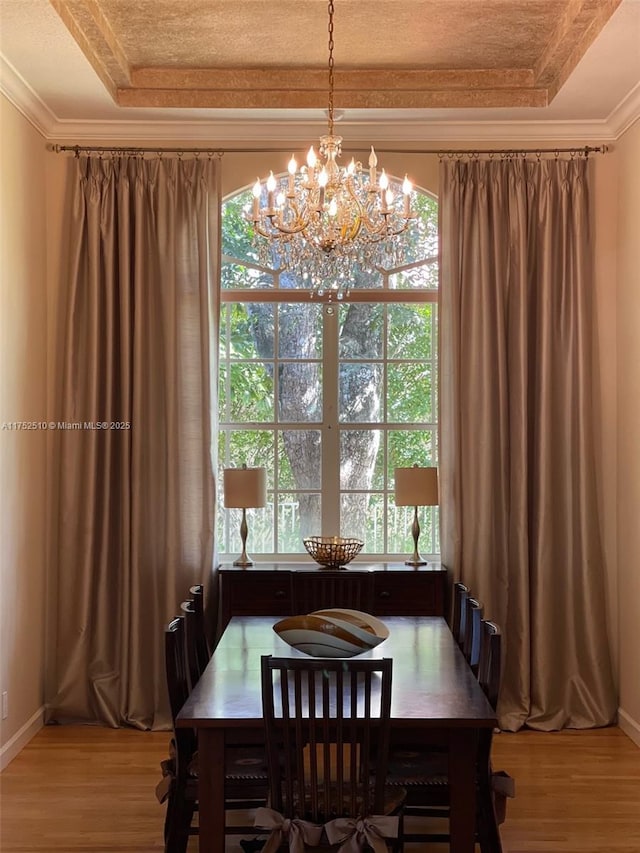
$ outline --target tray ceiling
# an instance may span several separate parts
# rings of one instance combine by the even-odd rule
[[[224,141],[232,146],[303,141],[325,127],[328,93],[326,0],[42,0],[0,0],[0,91],[49,139]],[[342,133],[365,142],[423,145],[427,140],[570,140],[613,141],[640,116],[640,0],[335,0],[335,106]]]
[[[621,0],[381,0],[337,0],[335,14],[335,106],[346,109],[498,107],[546,107],[551,101],[618,6]],[[323,0],[135,0],[50,0],[114,100],[119,106],[254,109],[323,108],[327,103],[327,3]]]

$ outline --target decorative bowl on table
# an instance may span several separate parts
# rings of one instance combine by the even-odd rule
[[[336,608],[314,611],[310,614],[287,617],[276,623],[272,629],[291,647],[310,656],[331,658],[352,657],[374,648],[389,636],[389,630],[383,622],[370,614],[355,610]]]
[[[316,562],[325,567],[338,568],[345,566],[359,553],[363,546],[363,541],[355,538],[312,536],[302,539],[306,549]]]

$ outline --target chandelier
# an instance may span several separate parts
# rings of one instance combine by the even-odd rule
[[[353,158],[344,169],[337,163],[341,153],[342,137],[334,134],[334,47],[333,32],[334,0],[328,0],[328,133],[320,138],[318,155],[311,146],[301,169],[293,155],[288,164],[288,175],[277,180],[272,171],[264,184],[258,179],[254,185],[252,211],[245,214],[254,227],[257,247],[262,261],[297,274],[310,283],[313,293],[341,299],[348,295],[355,267],[365,270],[394,267],[403,262],[403,241],[397,238],[406,231],[416,216],[411,209],[412,184],[406,176],[401,185],[391,180],[383,170],[378,174],[378,162],[373,146],[368,161],[368,171]]]

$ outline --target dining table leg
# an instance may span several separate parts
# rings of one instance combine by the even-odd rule
[[[225,847],[224,746],[224,730],[216,728],[200,728],[198,732],[199,800],[199,853],[224,853]]]
[[[451,729],[449,747],[450,826],[450,853],[473,853],[475,848],[476,798],[475,778],[476,774],[477,731],[472,728],[460,728]]]

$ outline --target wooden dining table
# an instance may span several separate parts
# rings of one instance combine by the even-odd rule
[[[448,750],[450,799],[450,853],[473,853],[475,829],[475,759],[479,729],[496,726],[495,714],[456,643],[444,619],[437,617],[384,617],[390,636],[365,656],[393,658],[392,699],[392,738],[395,743],[436,743]],[[259,616],[241,616],[230,620],[204,673],[178,716],[177,726],[197,728],[199,756],[199,853],[225,853],[224,758],[225,745],[261,739],[263,730],[260,671],[261,655],[305,657],[288,645],[272,630],[279,617]]]

